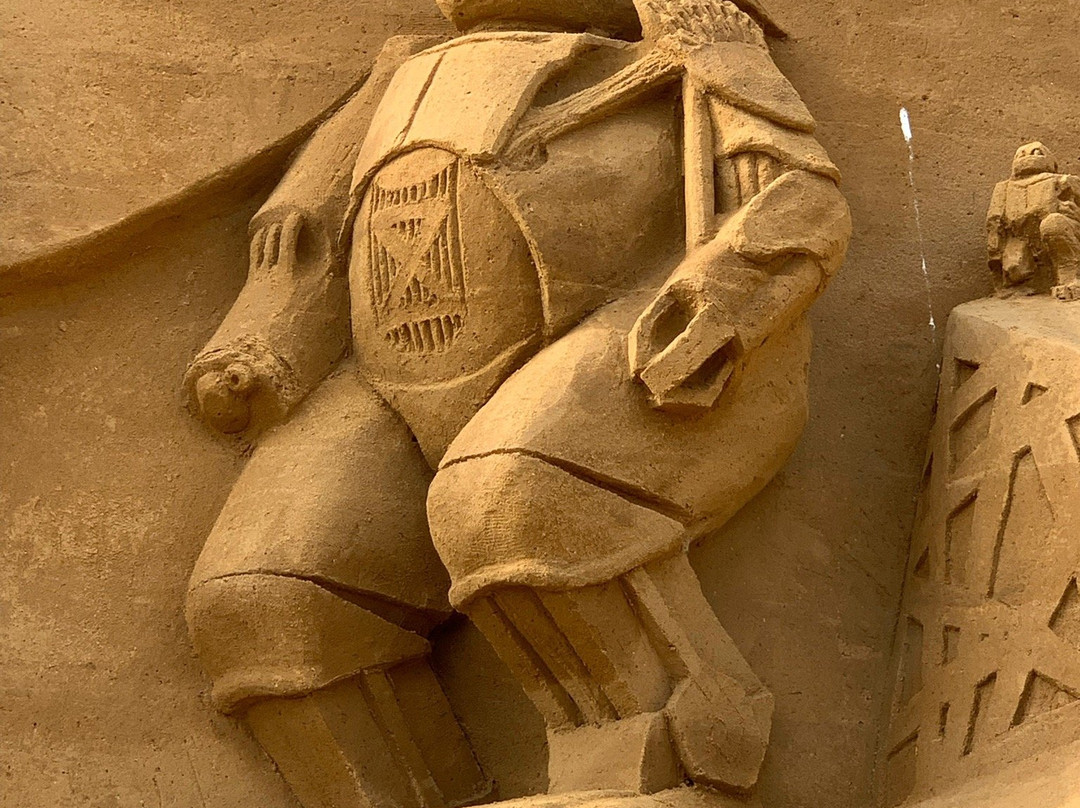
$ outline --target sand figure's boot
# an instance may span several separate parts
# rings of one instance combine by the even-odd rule
[[[690,782],[735,791],[746,791],[755,784],[767,744],[774,699],[755,676],[714,614],[685,555],[643,565],[605,584],[560,591],[515,587],[493,590],[467,604],[466,611],[515,674],[545,718],[548,728],[550,793],[612,789],[646,794]]]
[[[214,681],[213,700],[221,711],[242,715],[305,808],[451,808],[478,800],[491,790],[428,662],[428,640],[308,580],[273,575],[245,574],[215,579],[198,585],[188,595],[187,618],[201,661]]]

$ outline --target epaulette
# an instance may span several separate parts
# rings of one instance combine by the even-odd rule
[[[763,117],[783,126],[809,133],[814,131],[814,119],[794,88],[773,62],[768,50],[758,45],[744,42],[716,42],[694,49],[687,57],[686,68],[691,78],[707,93],[714,94],[731,105]]]

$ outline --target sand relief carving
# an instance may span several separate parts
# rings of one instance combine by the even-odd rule
[[[765,35],[780,32],[753,0],[494,2],[444,0],[439,4],[463,35],[450,41],[406,36],[390,39],[363,88],[314,134],[253,220],[249,279],[214,338],[191,365],[184,383],[209,426],[253,440],[255,448],[216,522],[191,579],[186,615],[218,709],[242,716],[304,806],[455,806],[490,799],[491,790],[428,662],[430,632],[456,609],[468,615],[500,655],[547,721],[550,793],[654,794],[747,793],[755,784],[768,741],[773,700],[714,615],[685,556],[689,541],[726,521],[783,466],[805,425],[810,337],[804,313],[843,259],[851,225],[835,168],[814,138],[812,116],[769,57]]]
[[[997,296],[961,305],[951,313],[946,337],[938,401],[909,559],[896,647],[897,677],[891,726],[886,746],[886,804],[912,802],[1001,770],[1004,766],[1058,749],[1080,737],[1080,560],[1075,537],[1080,518],[1080,322],[1075,300],[1078,220],[1076,176],[1057,174],[1057,162],[1041,142],[1017,150],[1010,179],[996,185],[988,214],[989,264],[1000,286]]]

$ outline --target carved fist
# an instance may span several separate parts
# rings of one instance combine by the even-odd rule
[[[227,434],[240,432],[247,428],[251,419],[250,397],[257,387],[257,377],[250,367],[235,361],[223,370],[212,370],[204,374],[197,380],[195,390],[200,413],[205,421],[213,428]]]
[[[685,277],[670,282],[657,296],[637,320],[628,337],[628,352],[631,372],[645,384],[651,393],[651,402],[656,408],[689,413],[700,413],[712,407],[732,375],[739,343],[732,321],[712,284],[702,277]]]

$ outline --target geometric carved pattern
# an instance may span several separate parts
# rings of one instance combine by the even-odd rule
[[[957,308],[949,321],[936,421],[911,546],[896,652],[897,678],[886,756],[887,802],[893,805],[963,781],[967,777],[1080,738],[1080,456],[1080,309],[1044,298],[978,301]]]
[[[1037,671],[1032,671],[1029,676],[1012,724],[1018,725],[1038,715],[1067,706],[1077,700],[1077,691],[1060,683],[1055,682]]]
[[[1050,624],[1051,630],[1065,641],[1071,643],[1080,651],[1080,592],[1075,578],[1069,582],[1051,619]]]
[[[377,178],[371,183],[369,223],[371,283],[374,319],[382,326],[386,341],[402,352],[430,353],[446,351],[463,326],[466,309],[466,293],[457,214],[458,165],[455,159],[434,168],[432,175],[399,187],[387,187]]]

